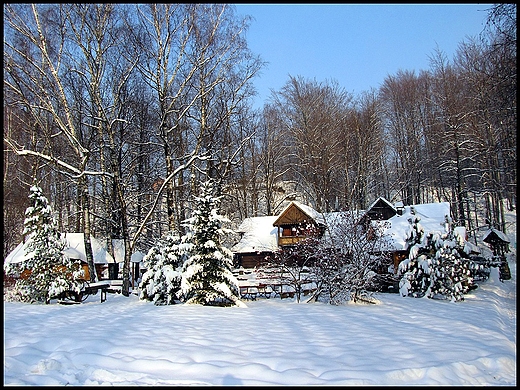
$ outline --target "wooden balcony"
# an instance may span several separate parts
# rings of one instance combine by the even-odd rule
[[[299,236],[279,236],[278,239],[278,245],[281,246],[294,245],[300,241],[308,237],[306,236],[301,235]]]

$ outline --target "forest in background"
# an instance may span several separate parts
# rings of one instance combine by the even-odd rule
[[[4,127],[3,186],[4,258],[21,240],[30,187],[36,182],[50,201],[62,232],[85,232],[88,259],[89,236],[124,239],[128,258],[135,248],[146,252],[165,232],[183,229],[181,224],[189,215],[200,184],[209,177],[216,181],[223,213],[237,226],[245,217],[278,214],[289,200],[297,199],[322,212],[349,209],[365,209],[379,196],[409,204],[450,201],[454,222],[473,233],[481,220],[505,232],[504,208],[516,208],[516,4],[498,4],[489,8],[483,34],[460,43],[455,57],[449,60],[440,49],[432,54],[430,68],[419,72],[403,70],[387,77],[380,87],[352,97],[338,82],[310,80],[291,75],[282,89],[275,92],[261,110],[253,110],[254,80],[266,64],[250,50],[244,37],[251,20],[238,18],[232,4],[5,4],[4,9]]]

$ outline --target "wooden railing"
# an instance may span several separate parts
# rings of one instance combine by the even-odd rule
[[[279,246],[290,245],[294,245],[300,241],[308,237],[306,236],[279,236],[278,239],[278,244]]]

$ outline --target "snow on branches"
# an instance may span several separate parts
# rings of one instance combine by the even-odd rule
[[[186,236],[180,237],[173,232],[168,232],[165,237],[157,242],[155,246],[151,248],[147,254],[143,259],[144,264],[147,270],[143,275],[140,285],[140,299],[145,300],[153,301],[155,305],[171,305],[181,300],[181,289],[182,267],[189,254],[192,244],[186,242]]]
[[[195,198],[195,205],[192,216],[187,221],[188,239],[193,245],[190,256],[184,264],[181,288],[187,303],[224,306],[237,305],[241,307],[242,303],[239,298],[238,282],[232,272],[232,263],[233,255],[231,251],[221,244],[222,236],[233,231],[224,228],[224,224],[228,222],[227,218],[219,214],[220,198],[213,195],[214,189],[211,181],[202,182],[200,196]]]
[[[239,299],[238,283],[232,272],[232,252],[222,244],[223,237],[232,231],[224,227],[225,223],[230,222],[225,217],[219,214],[219,206],[220,198],[213,196],[213,185],[209,181],[203,183],[200,196],[195,199],[196,205],[190,218],[185,221],[186,233],[181,236],[176,233],[171,232],[154,246],[143,259],[148,269],[143,276],[140,286],[141,290],[140,299],[152,301],[157,305],[172,304],[179,302],[221,306],[244,305]]]
[[[82,284],[75,279],[81,274],[81,264],[72,262],[63,252],[66,244],[59,231],[50,205],[47,199],[43,194],[40,187],[33,185],[30,189],[29,198],[32,204],[26,209],[23,234],[25,238],[25,243],[24,247],[26,260],[20,263],[10,264],[5,264],[4,269],[7,274],[14,274],[18,276],[13,293],[13,298],[26,302],[48,302],[66,291],[72,291],[79,292]]]
[[[407,241],[410,248],[409,257],[399,264],[399,275],[401,275],[400,292],[401,296],[424,297],[457,301],[464,300],[464,295],[474,287],[472,273],[474,267],[466,251],[466,241],[459,228],[452,229],[450,218],[446,216],[445,232],[430,232],[426,234],[420,225],[420,217],[417,216],[410,224],[410,230]]]

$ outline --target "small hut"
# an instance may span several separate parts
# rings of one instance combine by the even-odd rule
[[[483,239],[483,241],[488,244],[493,253],[494,258],[500,261],[499,266],[499,276],[500,280],[507,280],[511,279],[511,275],[509,266],[505,256],[505,254],[509,252],[509,245],[510,241],[506,234],[494,228],[490,228],[488,232],[487,231]]]
[[[483,238],[483,242],[489,245],[490,249],[493,251],[493,255],[499,257],[504,257],[507,252],[509,252],[509,245],[510,241],[506,234],[494,228],[490,228]]]

